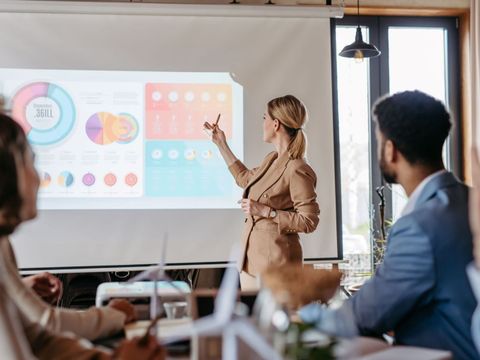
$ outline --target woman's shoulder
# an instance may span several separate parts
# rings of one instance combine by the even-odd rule
[[[273,152],[268,153],[264,158],[262,161],[262,164],[265,164],[273,160],[273,158],[277,157],[278,155],[276,151],[271,151]]]
[[[265,160],[266,160],[278,155],[276,151],[273,151],[269,153],[265,156]]]
[[[313,171],[312,167],[309,164],[305,158],[299,158],[297,159],[290,159],[289,164],[287,165],[293,169],[300,169],[309,170]]]
[[[292,173],[294,172],[299,173],[303,173],[311,176],[316,177],[315,171],[313,169],[308,163],[305,159],[300,158],[298,159],[291,159],[289,162],[288,167]]]

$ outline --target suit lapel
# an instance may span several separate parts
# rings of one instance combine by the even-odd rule
[[[244,190],[243,194],[243,198],[246,198],[249,191],[250,187],[260,179],[270,167],[273,161],[277,158],[278,154],[276,152],[272,152],[272,153],[269,158],[266,159],[263,165],[252,178],[247,185]]]
[[[284,173],[286,169],[288,163],[290,159],[288,155],[279,159],[274,170],[269,176],[266,180],[266,182],[265,186],[259,194],[255,200],[259,201],[260,197],[280,179]]]
[[[282,176],[286,169],[288,163],[290,159],[288,153],[284,153],[280,158],[278,158],[277,162],[272,170],[264,180],[263,187],[258,192],[258,196],[254,200],[258,201],[262,194],[275,184]],[[271,161],[266,169],[267,171],[271,165]],[[264,171],[262,175],[263,176],[266,171]],[[259,177],[255,180],[257,180],[261,177]]]
[[[458,183],[458,181],[455,177],[451,172],[446,172],[434,178],[428,183],[422,191],[417,201],[416,200],[415,208],[416,208],[428,200],[436,194],[440,189],[454,185]]]

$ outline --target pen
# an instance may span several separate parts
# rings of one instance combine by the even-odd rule
[[[145,334],[139,341],[139,345],[145,346],[148,342],[148,338],[152,329],[156,326],[157,322],[160,320],[161,316],[159,315],[158,315],[151,321],[147,329]]]
[[[217,117],[216,121],[213,126],[216,127],[217,126],[221,116],[220,112]]]

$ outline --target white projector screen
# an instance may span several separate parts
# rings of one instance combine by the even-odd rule
[[[262,142],[262,118],[266,103],[274,97],[291,93],[303,100],[309,110],[310,120],[307,126],[308,160],[318,175],[317,192],[321,210],[320,223],[315,232],[302,237],[305,261],[337,259],[342,256],[338,233],[339,199],[336,195],[335,138],[332,103],[330,19],[321,10],[278,7],[193,6],[183,5],[62,3],[16,2],[0,5],[0,92],[8,98],[13,114],[26,130],[37,155],[37,164],[42,181],[39,197],[39,217],[22,226],[13,238],[20,268],[27,271],[87,271],[140,268],[159,262],[163,235],[168,234],[167,264],[173,267],[222,266],[227,262],[231,246],[241,238],[244,216],[236,203],[241,194],[202,128],[204,119],[212,121],[221,113],[220,124],[226,128],[230,143],[236,154],[249,167],[257,166],[273,147]]]

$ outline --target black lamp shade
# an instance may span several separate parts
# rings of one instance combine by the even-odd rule
[[[358,26],[356,32],[355,40],[352,44],[345,46],[339,54],[340,56],[350,58],[358,57],[360,52],[361,57],[375,57],[380,55],[381,53],[376,47],[375,45],[369,44],[364,42],[363,40],[360,26]]]

